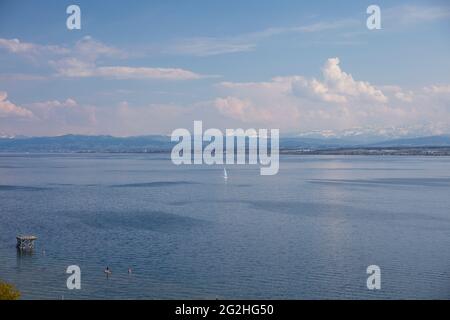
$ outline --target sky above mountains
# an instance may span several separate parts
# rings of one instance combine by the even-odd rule
[[[17,1],[1,0],[0,5],[0,133],[19,135],[108,134],[120,136],[154,134],[168,134],[179,127],[192,128],[193,120],[203,120],[205,127],[226,128],[279,128],[282,134],[311,132],[329,134],[351,130],[371,131],[375,133],[396,132],[400,135],[450,134],[450,4],[446,1],[380,1],[382,30],[369,30],[366,26],[366,9],[373,1],[198,1],[194,2],[166,1],[76,1]],[[75,3],[81,7],[81,30],[68,30],[66,26],[66,7]]]

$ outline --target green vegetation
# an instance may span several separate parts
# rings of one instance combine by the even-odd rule
[[[16,300],[20,298],[20,292],[16,289],[14,285],[4,282],[0,280],[0,300]]]

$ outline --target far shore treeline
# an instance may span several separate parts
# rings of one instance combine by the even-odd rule
[[[443,135],[435,136],[395,139],[388,139],[381,137],[321,138],[297,137],[280,137],[280,153],[289,154],[370,154],[421,155],[450,155],[450,136]],[[27,153],[87,153],[91,152],[120,153],[145,153],[170,152],[176,143],[170,141],[170,136],[158,135],[123,137],[117,137],[105,135],[90,136],[84,135],[63,135],[52,137],[10,137],[0,138],[0,153]]]

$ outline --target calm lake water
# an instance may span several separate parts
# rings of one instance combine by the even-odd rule
[[[450,298],[450,157],[287,156],[281,157],[280,172],[275,176],[260,176],[258,166],[228,166],[228,182],[223,180],[223,166],[174,166],[166,154],[146,155],[79,154],[69,155],[4,155],[0,156],[0,278],[16,284],[25,299],[95,299],[222,298],[314,299],[326,298]],[[20,255],[14,247],[17,234],[33,234],[39,237],[33,255]],[[66,289],[66,267],[74,264],[79,265],[82,273],[82,290]],[[366,267],[373,264],[381,267],[381,291],[371,291],[366,288]],[[108,279],[103,271],[107,265],[113,272]]]

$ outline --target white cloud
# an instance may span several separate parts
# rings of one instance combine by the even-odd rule
[[[35,108],[43,110],[49,110],[55,108],[72,108],[78,106],[78,104],[75,100],[71,98],[67,98],[65,101],[53,100],[46,101],[42,102],[36,102],[28,105],[32,108]]]
[[[218,85],[219,90],[225,92],[227,96],[217,98],[213,103],[214,107],[222,114],[230,118],[252,126],[265,126],[269,125],[278,126],[282,123],[289,124],[298,119],[298,110],[295,106],[295,98],[292,94],[291,86],[290,82],[284,80],[276,79],[269,82],[263,82],[237,83],[225,82]]]
[[[228,36],[218,37],[204,36],[206,37],[194,37],[180,40],[168,46],[163,53],[183,54],[197,56],[201,57],[208,56],[252,51],[256,49],[259,43],[272,37],[289,34],[301,34],[327,32],[334,30],[347,29],[357,26],[361,23],[360,17],[342,19],[334,21],[323,21],[310,24],[290,27],[272,27],[257,31]],[[444,6],[433,6],[403,5],[394,7],[382,8],[382,17],[383,21],[387,21],[389,25],[396,24],[408,25],[450,18],[450,7]],[[314,43],[324,43],[338,45],[348,45],[359,44],[362,42],[346,39],[328,39],[324,42],[318,41]],[[365,35],[367,30],[358,32],[352,31],[339,35],[347,38],[351,33],[351,37]]]
[[[43,45],[21,41],[17,38],[11,39],[0,38],[0,47],[11,53],[27,55],[38,55],[51,54],[64,56],[69,55],[82,56],[93,60],[100,56],[117,57],[122,58],[127,57],[126,53],[114,47],[105,44],[96,40],[90,36],[86,36],[74,43],[73,47],[69,47],[57,45]]]
[[[0,38],[0,47],[5,49],[10,52],[15,53],[24,53],[36,50],[36,45],[29,43],[20,42],[18,39],[6,39]]]
[[[425,87],[424,90],[426,93],[435,95],[446,94],[450,94],[450,85],[430,85],[432,86]]]
[[[390,95],[394,98],[401,101],[406,102],[413,102],[416,97],[415,96],[414,92],[410,90],[405,90],[400,87],[401,86],[391,85],[383,85],[385,86],[380,86],[380,89],[384,91],[385,93]]]
[[[412,102],[413,100],[414,95],[411,90],[408,92],[400,91],[395,93],[395,97],[399,100],[406,102]]]
[[[101,56],[110,57],[121,58],[125,58],[129,56],[129,54],[119,49],[105,44],[95,39],[90,36],[86,36],[81,39],[77,41],[73,49],[73,54],[77,56],[82,56],[94,60]]]
[[[347,98],[343,95],[335,93],[330,90],[327,85],[315,79],[308,80],[303,77],[298,76],[296,77],[285,78],[292,80],[292,89],[295,94],[299,95],[303,95],[309,97],[313,99],[315,98],[326,102],[341,103],[347,102]],[[283,78],[281,77],[277,79],[282,82]]]
[[[354,100],[369,102],[386,103],[388,99],[381,90],[367,82],[354,80],[352,76],[342,71],[340,67],[338,58],[329,58],[322,69],[323,75],[323,82],[314,78],[309,79],[302,76],[274,77],[271,82],[247,83],[239,83],[223,82],[220,86],[227,89],[241,89],[251,93],[257,94],[262,90],[280,95],[291,95],[324,102],[342,104]]]
[[[69,49],[56,45],[40,45],[32,43],[27,42],[23,42],[16,38],[10,39],[0,38],[0,47],[6,50],[11,53],[17,54],[30,55],[34,55],[44,53],[61,54],[65,54],[69,53]]]
[[[255,107],[250,100],[244,100],[234,97],[226,97],[224,98],[219,98],[215,99],[214,104],[219,111],[221,113],[232,118],[245,122],[253,121],[267,121],[271,119],[271,114],[266,112]]]
[[[160,68],[138,67],[133,67],[115,66],[113,67],[99,67],[95,69],[94,75],[111,78],[122,79],[153,79],[176,80],[186,80],[199,79],[205,76],[200,75],[191,71],[178,68]]]
[[[1,126],[9,132],[33,135],[56,135],[68,133],[68,132],[83,133],[87,134],[92,132],[96,124],[96,108],[92,106],[80,104],[73,98],[66,98],[68,99],[42,101],[25,104],[26,109],[33,115],[26,124],[11,121],[7,122],[0,122]]]
[[[165,50],[165,53],[184,54],[198,56],[208,56],[241,52],[253,51],[262,40],[279,35],[298,33],[313,33],[327,31],[351,26],[356,24],[358,20],[347,19],[328,22],[320,22],[308,25],[289,27],[276,27],[268,28],[258,31],[240,34],[232,36],[216,37],[195,37],[181,40],[168,46]]]
[[[177,68],[161,68],[139,67],[115,66],[107,66],[97,67],[95,63],[83,61],[75,58],[69,58],[51,62],[51,65],[57,70],[57,76],[70,77],[99,77],[113,79],[149,79],[172,80],[191,80],[200,79],[208,76],[198,74],[188,70]]]
[[[44,45],[22,42],[17,39],[0,39],[0,48],[3,48],[12,53],[22,54],[33,57],[40,55],[40,61],[47,61],[52,68],[56,70],[56,76],[73,78],[77,77],[81,78],[86,77],[97,77],[113,79],[149,79],[172,80],[193,80],[212,76],[198,74],[192,71],[179,68],[135,67],[119,65],[105,66],[98,66],[98,60],[101,58],[114,58],[123,59],[131,56],[122,50],[107,45],[88,36],[79,40],[70,48],[59,46]],[[33,76],[21,75],[14,78],[20,80],[37,79]]]
[[[329,58],[323,68],[324,83],[330,91],[350,97],[365,98],[371,101],[376,101],[382,103],[387,102],[387,98],[383,93],[368,82],[360,81],[355,81],[351,75],[342,71],[339,65],[340,62],[338,58]]]
[[[66,58],[54,61],[49,61],[50,65],[57,71],[57,76],[70,77],[88,77],[93,76],[95,68],[95,64],[92,62],[88,62],[75,58],[69,57],[71,58]]]
[[[167,51],[170,53],[184,54],[188,55],[201,56],[208,56],[231,53],[253,51],[257,44],[251,43],[247,43],[245,40],[229,38],[231,39],[223,39],[211,37],[197,37],[199,38],[194,38],[183,40],[176,44],[171,46]]]
[[[396,86],[376,86],[366,81],[355,80],[353,76],[341,69],[338,58],[329,58],[322,68],[323,79],[309,78],[301,75],[276,77],[270,81],[241,83],[223,82],[218,87],[222,93],[222,97],[215,100],[214,107],[222,114],[232,119],[239,120],[254,126],[261,125],[279,128],[288,131],[329,130],[342,130],[355,127],[373,126],[382,127],[396,126],[403,127],[419,126],[425,123],[434,123],[442,133],[442,128],[447,127],[450,133],[450,99],[443,94],[450,91],[446,85],[432,86],[416,92]],[[439,92],[439,99],[432,98]]]
[[[400,5],[402,6],[397,6],[386,9],[383,14],[383,19],[386,19],[389,23],[394,24],[412,25],[417,23],[433,21],[450,18],[450,6],[438,6],[406,5]]]
[[[32,112],[22,107],[16,105],[8,100],[7,99],[8,96],[6,92],[2,91],[0,91],[0,117],[19,117],[24,118],[22,117],[28,118],[33,116]]]

